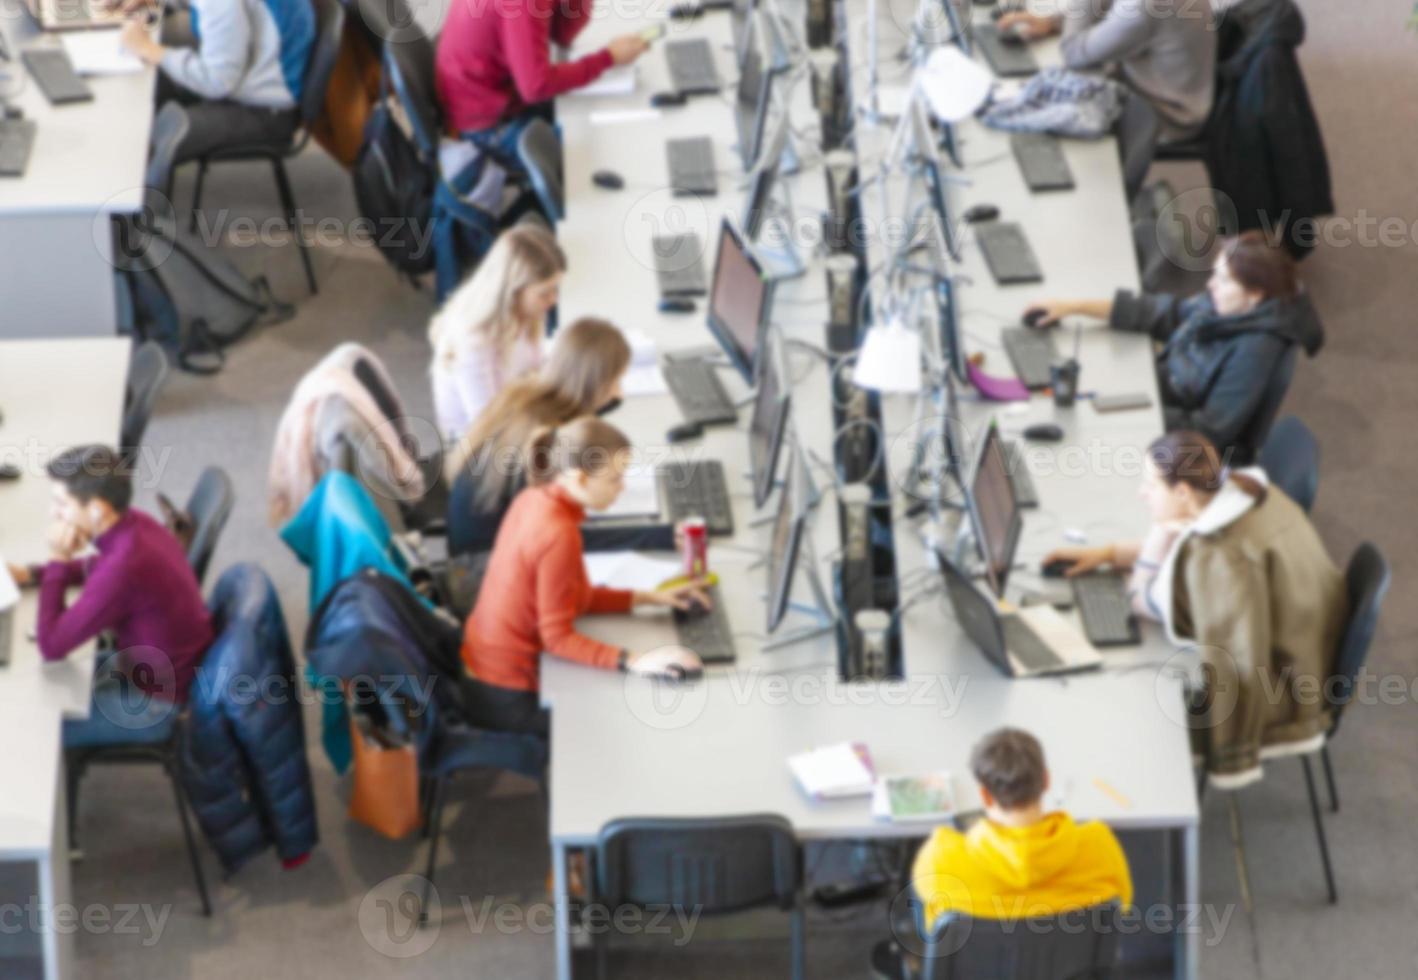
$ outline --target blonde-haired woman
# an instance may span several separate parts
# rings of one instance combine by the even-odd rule
[[[541,362],[541,340],[547,315],[557,302],[560,283],[567,265],[565,255],[550,232],[537,225],[520,225],[503,232],[476,271],[451,295],[429,324],[429,340],[434,352],[431,369],[435,410],[440,432],[449,444],[461,438],[479,414],[507,384],[538,369]]]

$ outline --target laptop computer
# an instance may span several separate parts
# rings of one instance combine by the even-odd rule
[[[945,578],[947,593],[959,623],[974,644],[1006,676],[1017,678],[1055,675],[1094,669],[1102,666],[1103,658],[1074,625],[1049,605],[1041,605],[1011,613],[1001,613],[994,599],[984,593],[943,554],[937,551],[938,560]]]

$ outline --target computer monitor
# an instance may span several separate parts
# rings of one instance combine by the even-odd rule
[[[767,321],[771,306],[772,284],[758,261],[727,217],[721,223],[713,276],[709,291],[708,328],[746,384],[752,384],[760,335]]]
[[[777,466],[790,412],[791,391],[787,381],[782,346],[776,331],[766,330],[757,362],[756,383],[748,436],[755,507],[762,508],[767,502],[776,480]]]
[[[791,453],[784,484],[775,518],[767,564],[768,582],[767,630],[770,634],[776,630],[784,618],[789,606],[794,575],[806,527],[807,508],[805,503],[808,479],[801,451],[795,445]]]
[[[952,39],[964,54],[970,55],[972,42],[970,30],[971,14],[969,8],[971,0],[940,0],[952,34]]]
[[[948,200],[948,190],[942,167],[934,130],[931,124],[930,111],[924,94],[917,91],[910,101],[907,108],[913,149],[921,167],[929,203],[940,219],[940,226],[949,255],[956,261],[960,262],[960,249],[952,222]]]
[[[755,165],[747,196],[742,224],[745,236],[750,242],[758,240],[777,178],[779,173],[781,160],[787,144],[788,130],[787,120],[785,116],[778,119],[768,132]]]
[[[743,61],[746,50],[745,40],[749,34],[749,25],[754,16],[756,9],[756,0],[732,0],[731,12],[731,26],[735,55],[736,64],[742,69]]]
[[[933,287],[932,293],[937,309],[937,332],[940,348],[938,353],[960,381],[965,384],[969,381],[967,357],[959,327],[958,295],[953,278],[947,233],[940,215],[932,208],[927,216],[932,262]]]
[[[992,421],[982,440],[967,495],[967,504],[974,533],[990,586],[998,597],[1003,597],[1022,528],[1022,522],[997,424]]]
[[[751,170],[758,156],[768,113],[774,71],[767,66],[763,48],[767,40],[767,32],[760,12],[755,11],[749,16],[745,29],[744,49],[737,88],[735,114],[738,147],[745,172]]]

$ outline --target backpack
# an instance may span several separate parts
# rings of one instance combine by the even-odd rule
[[[436,180],[432,162],[423,158],[396,116],[386,81],[381,86],[381,96],[365,127],[363,141],[351,172],[360,213],[373,224],[373,240],[384,258],[399,271],[414,276],[430,271],[434,264],[433,252],[418,232],[430,226]]]
[[[114,258],[119,332],[160,343],[182,369],[198,375],[216,374],[224,364],[224,348],[238,340],[259,322],[279,322],[293,315],[292,307],[275,299],[264,276],[251,279],[170,215],[158,215],[149,206],[135,216],[114,218]]]

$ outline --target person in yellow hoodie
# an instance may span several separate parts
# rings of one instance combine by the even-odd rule
[[[984,737],[972,751],[971,767],[979,786],[985,814],[964,834],[950,827],[937,828],[920,850],[914,862],[912,884],[925,909],[924,926],[930,931],[944,913],[959,912],[976,918],[1013,919],[1047,916],[1117,900],[1124,909],[1132,905],[1133,887],[1126,858],[1113,832],[1101,822],[1076,823],[1066,812],[1045,812],[1043,798],[1050,784],[1042,747],[1033,734],[1005,727]]]

